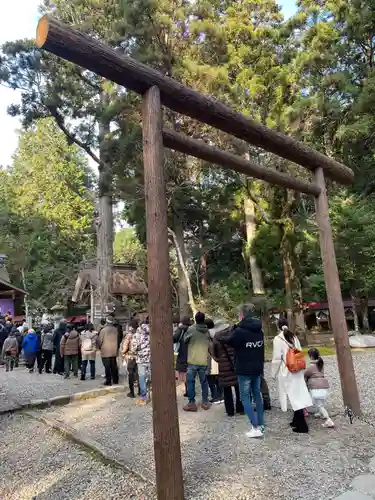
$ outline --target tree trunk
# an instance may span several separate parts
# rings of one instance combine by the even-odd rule
[[[293,298],[294,300],[294,311],[293,309],[296,332],[298,335],[302,346],[304,347],[308,345],[307,331],[303,309],[302,290],[301,280],[300,279],[297,272],[296,258],[294,248],[291,247],[291,254],[292,270],[294,294]]]
[[[352,300],[353,317],[354,325],[354,329],[355,333],[359,333],[360,330],[359,325],[359,320],[356,305],[356,298],[353,294],[351,298]]]
[[[294,332],[295,326],[295,321],[293,313],[293,292],[291,278],[291,263],[289,254],[283,243],[281,249],[281,254],[283,266],[284,275],[285,297],[285,303],[286,307],[288,324],[290,329]]]
[[[25,315],[25,320],[30,329],[32,325],[32,318],[30,317],[30,313],[28,299],[27,295],[24,295]],[[27,291],[27,288],[25,274],[24,268],[22,266],[21,270],[22,282],[23,289]]]
[[[362,299],[361,300],[361,308],[363,323],[363,328],[365,332],[369,333],[370,331],[369,317],[368,310],[368,298],[367,296]]]
[[[112,285],[113,242],[113,217],[112,194],[112,176],[110,160],[108,154],[106,142],[110,132],[109,121],[102,119],[99,124],[99,137],[100,159],[102,163],[99,169],[99,204],[98,208],[99,214],[97,237],[97,263],[98,291],[101,314],[105,315],[110,308],[110,297]],[[104,90],[101,91],[100,97],[103,108],[108,104],[108,96]]]
[[[287,316],[290,329],[296,333],[299,337],[302,345],[306,346],[308,342],[302,304],[302,295],[301,284],[296,271],[295,258],[290,241],[286,241],[282,246],[282,257],[284,273],[284,277],[286,297]]]
[[[203,224],[201,224],[200,231],[200,254],[201,252],[200,266],[201,286],[202,296],[205,296],[205,294],[207,290],[207,255],[205,249],[204,233],[204,229]]]
[[[251,198],[246,197],[244,201],[245,222],[246,226],[247,243],[247,247],[252,283],[253,295],[264,295],[265,293],[262,274],[260,269],[257,263],[255,255],[252,252],[252,245],[256,235],[255,205]]]
[[[179,218],[175,217],[174,227],[175,231],[169,230],[169,232],[172,236],[177,255],[179,280],[178,281],[179,306],[180,312],[180,317],[191,315],[191,310],[194,315],[197,311],[196,308],[189,275],[186,265],[186,260],[187,260],[184,240],[183,227]]]
[[[296,192],[284,191],[281,198],[281,211],[280,218],[283,222],[280,225],[281,237],[280,248],[283,264],[287,312],[289,327],[296,332],[300,339],[302,345],[307,345],[308,342],[303,311],[302,288],[298,273],[297,259],[295,253],[294,241],[293,237],[294,233],[294,223],[292,215],[292,211],[296,201]]]

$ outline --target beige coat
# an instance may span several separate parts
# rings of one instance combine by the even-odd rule
[[[61,356],[75,355],[79,355],[80,343],[79,335],[76,330],[72,330],[72,331],[63,335],[61,339],[60,346],[60,352]]]
[[[107,325],[103,327],[99,334],[98,339],[98,344],[100,348],[101,352],[101,356],[104,358],[111,357],[116,357],[118,353],[119,345],[118,341],[119,337],[117,328],[111,324],[107,324]]]
[[[81,348],[82,360],[96,360],[96,350],[97,346],[98,334],[95,330],[92,331],[88,330],[84,330],[80,335]]]

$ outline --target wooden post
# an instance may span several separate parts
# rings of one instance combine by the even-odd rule
[[[167,214],[167,205],[164,174],[162,132],[162,112],[159,88],[152,87],[143,95],[143,135],[144,179],[146,206],[148,265],[148,279],[152,372],[152,393],[153,415],[154,447],[156,473],[157,495],[159,500],[183,500],[184,496],[180,444],[178,414],[175,383],[174,362],[172,343],[172,313],[169,265]]]
[[[350,408],[356,415],[360,415],[360,404],[348,334],[338,272],[330,222],[328,202],[324,173],[322,168],[317,168],[314,174],[316,184],[321,188],[321,194],[315,198],[316,213],[316,217],[319,228],[321,252],[323,264],[325,281],[330,314],[331,323],[337,351],[337,359],[340,376],[344,405]]]

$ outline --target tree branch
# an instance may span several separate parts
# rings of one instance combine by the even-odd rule
[[[55,120],[56,123],[60,129],[66,136],[69,140],[77,145],[85,151],[97,164],[101,168],[105,168],[104,162],[100,160],[100,158],[94,153],[92,151],[89,146],[79,139],[74,133],[70,132],[66,126],[63,118],[59,112],[56,107],[48,105],[45,105],[49,111],[51,115]]]
[[[100,85],[98,85],[90,81],[90,79],[83,74],[77,67],[74,67],[74,72],[82,81],[95,90],[97,90],[99,93],[100,91]]]

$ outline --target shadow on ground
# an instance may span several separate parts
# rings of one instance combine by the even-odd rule
[[[296,500],[302,498],[313,500],[332,498],[349,485],[352,478],[366,469],[375,448],[375,429],[360,422],[350,425],[344,417],[336,418],[337,430],[321,429],[321,422],[311,419],[311,431],[309,435],[294,435],[288,424],[289,415],[275,409],[266,414],[267,429],[265,440],[249,440],[244,435],[248,427],[246,417],[238,416],[232,419],[225,416],[223,405],[216,405],[208,413],[202,410],[195,414],[183,412],[180,399],[180,430],[186,494],[188,499],[251,499],[256,500],[266,498]],[[47,416],[64,422],[79,432],[110,448],[128,465],[148,478],[154,480],[152,416],[150,407],[138,407],[121,395],[111,397],[105,396],[81,405],[76,404],[41,412]]]
[[[92,500],[101,500],[105,499],[118,500],[123,499],[152,500],[154,496],[154,489],[133,476],[121,470],[106,466],[76,445],[66,440],[61,436],[44,425],[20,414],[0,417],[0,423],[2,431],[2,438],[0,446],[0,500],[79,500],[86,497]]]

